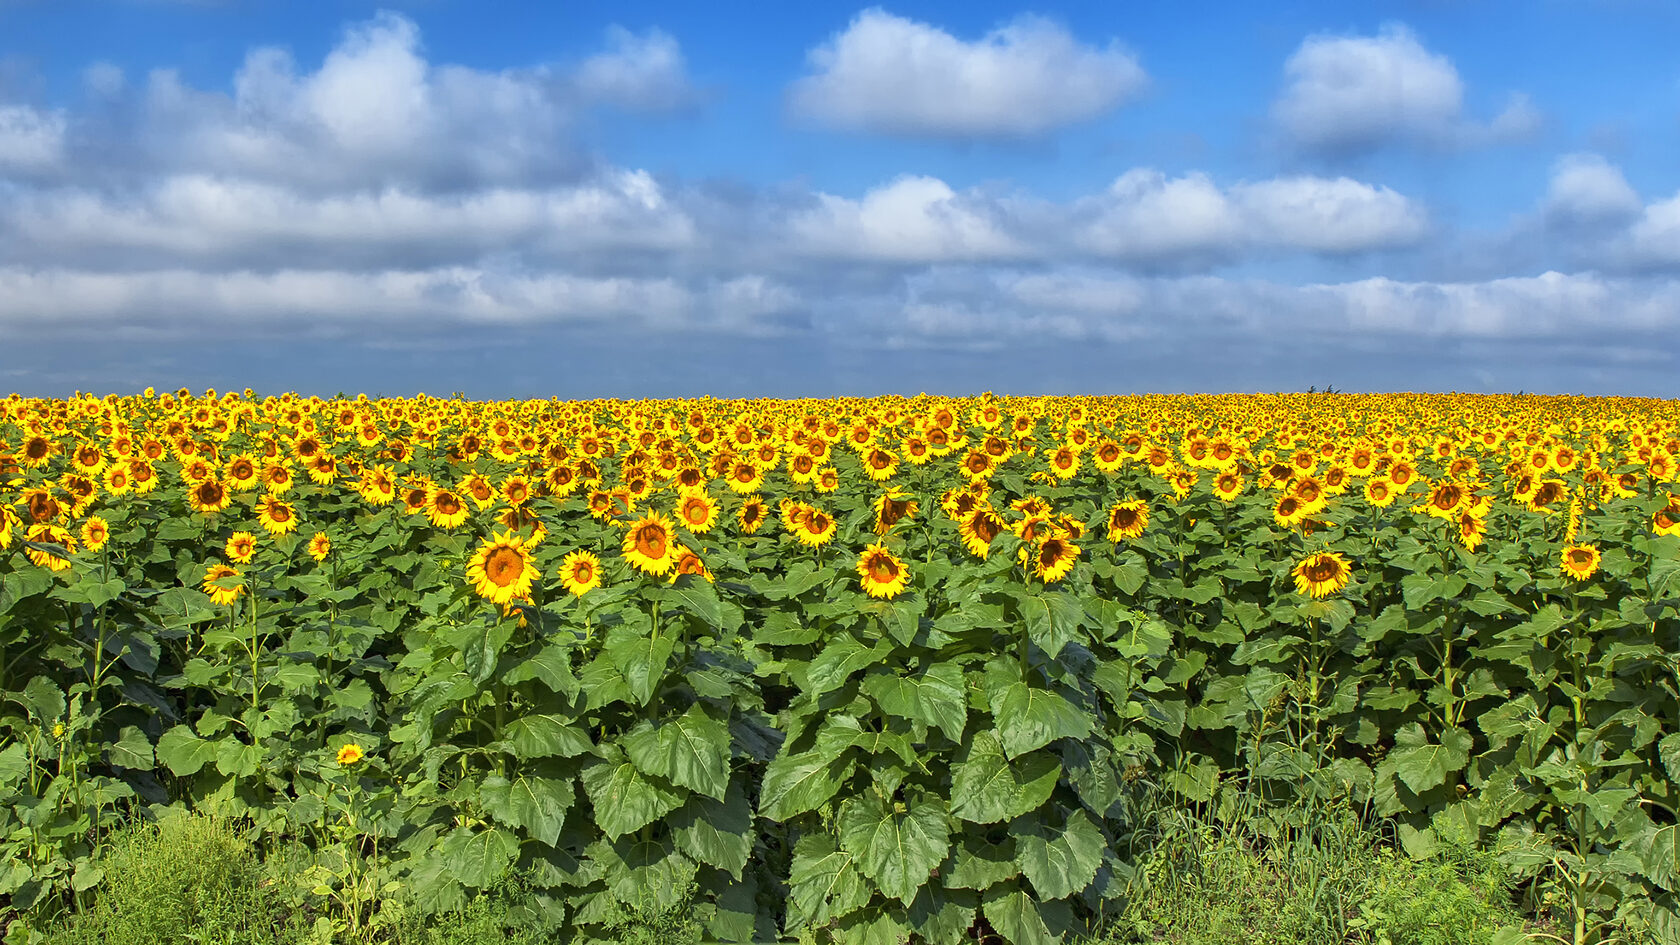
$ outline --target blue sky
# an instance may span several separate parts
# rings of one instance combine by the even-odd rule
[[[1680,396],[1680,54],[1680,5],[1634,0],[1227,3],[1180,3],[596,4],[230,0],[0,0],[0,388],[45,395],[177,386],[491,397],[779,396],[932,392],[1099,393],[1305,389],[1535,391]]]

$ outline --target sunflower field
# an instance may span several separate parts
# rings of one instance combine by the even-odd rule
[[[0,400],[0,919],[98,895],[101,840],[123,821],[167,805],[235,816],[254,839],[299,837],[323,854],[300,880],[345,937],[368,936],[392,901],[441,912],[515,872],[535,891],[532,925],[589,937],[641,904],[688,902],[713,939],[958,943],[983,930],[1015,945],[1050,943],[1098,926],[1135,881],[1139,800],[1146,792],[1189,808],[1247,803],[1282,826],[1302,799],[1345,799],[1386,817],[1408,851],[1424,853],[1447,835],[1522,842],[1511,867],[1561,884],[1575,942],[1588,942],[1604,918],[1632,913],[1671,929],[1680,906],[1680,439],[1680,411],[1668,401],[1523,396],[1293,395],[592,402],[270,397],[150,392],[134,397]]]

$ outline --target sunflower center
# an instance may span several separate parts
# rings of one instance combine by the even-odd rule
[[[487,557],[484,566],[485,574],[488,580],[500,587],[506,587],[512,584],[522,573],[526,562],[523,554],[515,548],[503,546],[495,548]]]
[[[646,524],[636,530],[635,535],[634,548],[641,554],[652,559],[662,559],[666,556],[668,538],[663,528],[657,524]]]
[[[868,564],[867,570],[872,581],[879,583],[889,583],[895,580],[898,576],[899,571],[897,563],[889,556],[884,554],[880,554],[872,557]]]
[[[1339,573],[1340,569],[1338,564],[1333,560],[1322,560],[1308,565],[1304,571],[1309,580],[1316,583],[1321,583],[1333,580]]]
[[[1569,551],[1568,556],[1571,565],[1577,568],[1583,569],[1591,565],[1592,561],[1592,556],[1591,552],[1585,549],[1576,548]]]

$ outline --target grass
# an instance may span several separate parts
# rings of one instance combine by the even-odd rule
[[[1431,859],[1413,860],[1395,850],[1376,827],[1350,809],[1336,808],[1301,817],[1220,819],[1185,811],[1159,811],[1135,851],[1126,904],[1092,945],[1342,945],[1347,942],[1374,945],[1508,945],[1539,928],[1515,906],[1513,879],[1494,853],[1465,842],[1445,843]],[[347,939],[295,879],[309,853],[298,846],[261,858],[225,819],[196,814],[176,814],[120,832],[102,860],[108,879],[90,908],[42,930],[14,930],[6,945],[330,945]],[[478,896],[461,911],[423,919],[394,905],[373,930],[373,940],[384,945],[533,945],[548,940],[524,930],[528,891],[512,880]],[[687,907],[628,911],[612,931],[624,945],[698,945],[702,936]]]

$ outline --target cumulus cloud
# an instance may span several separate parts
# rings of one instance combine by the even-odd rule
[[[693,101],[694,91],[687,76],[684,58],[676,39],[658,30],[639,36],[617,26],[608,30],[609,49],[586,59],[579,68],[576,80],[577,86],[586,98],[627,108],[655,111],[682,107]]]
[[[1640,211],[1643,203],[1618,168],[1600,155],[1588,153],[1565,155],[1554,163],[1542,207],[1545,216],[1564,222],[1592,222],[1624,220]]]
[[[64,113],[55,111],[42,111],[25,105],[0,105],[0,172],[30,173],[48,170],[56,166],[63,154],[67,122]]]
[[[860,13],[846,29],[807,54],[812,73],[792,84],[789,105],[798,117],[841,128],[904,136],[966,138],[1035,136],[1106,113],[1139,94],[1148,80],[1137,59],[1114,42],[1102,49],[1081,43],[1060,25],[1037,17],[1021,17],[973,41],[962,40],[937,27],[873,8]]]
[[[1291,141],[1302,148],[1331,152],[1361,152],[1397,142],[1416,143],[1439,147],[1457,147],[1515,139],[1534,133],[1542,116],[1525,95],[1513,96],[1503,111],[1490,122],[1477,123],[1464,115],[1464,85],[1454,65],[1446,56],[1429,51],[1407,27],[1390,24],[1374,36],[1309,35],[1284,64],[1286,86],[1272,108],[1272,119]]]
[[[920,176],[905,176],[868,192],[858,201],[819,193],[816,206],[794,216],[789,226],[795,238],[806,251],[830,257],[849,257],[899,262],[929,262],[1020,257],[1029,253],[1026,246],[1008,233],[997,203],[973,194],[959,195],[940,179]]]
[[[1240,183],[1223,190],[1202,172],[1171,179],[1156,169],[1140,168],[1123,173],[1104,193],[1077,201],[1074,212],[1078,242],[1086,250],[1109,258],[1204,263],[1227,259],[1247,250],[1299,250],[1336,254],[1397,247],[1417,242],[1427,231],[1426,215],[1420,206],[1394,191],[1345,178],[1299,176]]]

